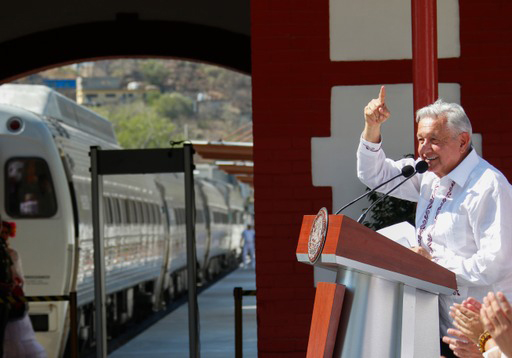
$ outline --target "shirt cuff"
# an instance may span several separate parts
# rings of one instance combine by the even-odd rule
[[[501,354],[501,351],[499,350],[499,346],[495,346],[493,347],[484,353],[483,354],[484,358],[506,358],[506,356]]]
[[[360,146],[368,151],[373,152],[378,152],[381,148],[382,141],[378,143],[375,143],[367,141],[361,137],[360,140]]]

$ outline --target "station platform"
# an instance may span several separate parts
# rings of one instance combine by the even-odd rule
[[[198,299],[200,330],[200,349],[202,358],[216,358],[235,357],[235,335],[234,302],[233,289],[240,286],[243,290],[252,290],[256,289],[255,280],[255,271],[251,269],[245,269],[239,268],[208,288],[198,295]],[[188,321],[188,304],[184,304],[127,343],[110,354],[109,358],[128,358],[132,357],[145,358],[165,358],[189,358]],[[257,358],[256,296],[244,296],[242,302],[243,328],[243,358]]]

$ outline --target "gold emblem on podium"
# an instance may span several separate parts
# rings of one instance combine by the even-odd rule
[[[308,241],[308,256],[309,260],[313,265],[318,259],[323,249],[326,237],[328,222],[328,214],[327,209],[324,207],[320,209],[315,218],[312,225]]]

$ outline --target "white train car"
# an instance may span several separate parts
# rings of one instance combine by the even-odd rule
[[[235,257],[240,257],[243,245],[242,233],[247,224],[251,223],[251,219],[246,209],[246,199],[243,194],[240,185],[232,184],[228,184],[228,195],[227,202],[229,207],[230,217],[231,242],[230,246],[230,250]]]
[[[11,243],[19,252],[23,262],[26,295],[64,295],[76,290],[78,296],[79,316],[79,334],[82,346],[91,346],[94,340],[93,307],[94,290],[93,277],[93,255],[89,147],[97,144],[103,149],[117,149],[118,147],[110,122],[94,113],[44,86],[22,85],[1,85],[0,90],[0,161],[4,168],[3,185],[4,207],[1,211],[4,220],[17,221],[18,233]],[[113,336],[128,321],[137,321],[144,314],[158,308],[164,298],[171,299],[179,291],[183,290],[186,282],[186,254],[184,188],[182,175],[164,174],[160,175],[104,176],[104,222],[108,331]],[[218,188],[210,182],[197,180],[195,188],[197,258],[200,273],[210,272],[232,255],[233,250],[230,238],[230,207]],[[30,313],[38,339],[46,349],[49,357],[60,357],[64,352],[69,330],[69,306],[67,302],[30,303]]]

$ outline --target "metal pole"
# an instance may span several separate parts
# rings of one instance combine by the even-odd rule
[[[91,167],[91,183],[92,205],[93,238],[94,254],[94,273],[95,295],[95,319],[96,353],[96,358],[107,358],[106,320],[105,280],[104,259],[104,250],[102,218],[102,207],[100,197],[103,193],[103,185],[102,178],[98,174],[98,152],[101,148],[97,146],[92,146],[90,151]]]
[[[189,335],[189,349],[191,358],[200,358],[198,315],[196,273],[196,251],[195,238],[194,215],[194,206],[195,204],[193,191],[194,187],[193,176],[193,147],[189,144],[184,144],[184,150],[185,196],[186,224],[187,254],[188,284],[188,301]]]
[[[233,292],[234,296],[235,303],[234,307],[235,323],[235,358],[242,358],[243,354],[243,337],[242,314],[242,297],[243,291],[241,287],[235,287]]]
[[[69,293],[70,313],[70,328],[71,332],[70,333],[71,355],[72,358],[78,358],[78,336],[77,313],[77,295],[74,291]]]

